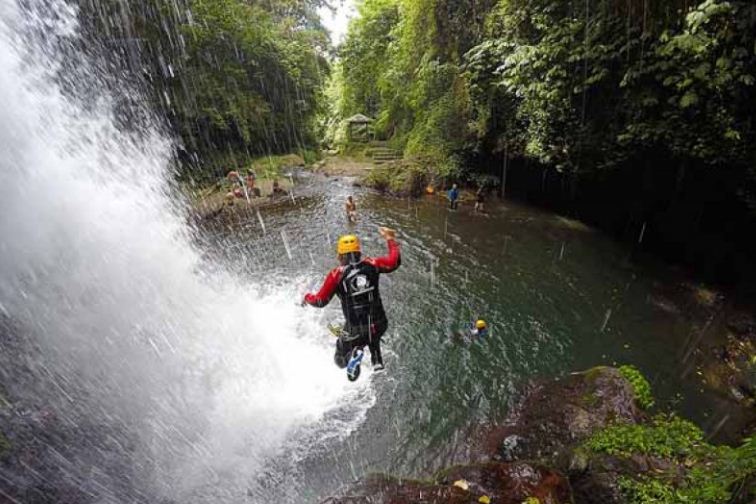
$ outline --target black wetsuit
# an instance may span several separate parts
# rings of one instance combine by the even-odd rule
[[[383,257],[375,258],[366,257],[361,260],[334,268],[327,276],[323,285],[318,293],[305,295],[304,303],[318,307],[326,306],[335,294],[340,299],[345,320],[344,331],[346,335],[339,338],[336,346],[335,363],[342,368],[347,365],[350,354],[355,347],[369,346],[372,364],[383,364],[380,348],[380,340],[388,327],[388,322],[379,291],[379,279],[381,273],[391,273],[401,265],[401,258],[398,244],[393,240],[388,240],[389,255]]]
[[[369,346],[371,356],[371,360],[374,365],[383,363],[380,350],[380,339],[388,327],[388,322],[383,306],[379,290],[379,269],[369,261],[365,260],[353,265],[348,265],[344,267],[341,280],[337,288],[336,294],[340,299],[345,320],[344,330],[348,337],[339,339],[336,350],[335,361],[339,367],[345,367],[349,359],[349,355],[355,347]]]

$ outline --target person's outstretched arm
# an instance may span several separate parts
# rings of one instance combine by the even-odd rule
[[[306,294],[302,304],[307,304],[316,307],[321,308],[327,305],[336,293],[337,288],[341,275],[341,268],[334,268],[326,277],[322,286],[318,292],[314,294],[310,293]]]
[[[395,238],[396,232],[388,228],[382,227],[378,229],[380,233],[387,241],[388,251],[388,255],[372,259],[373,265],[382,273],[390,273],[397,269],[401,264],[401,257],[399,244],[397,243]]]

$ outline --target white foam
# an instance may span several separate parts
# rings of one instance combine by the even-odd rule
[[[268,453],[275,453],[295,427],[311,424],[355,394],[369,395],[367,379],[352,387],[332,362],[332,342],[323,336],[323,323],[316,313],[302,311],[292,302],[302,294],[290,286],[262,296],[258,288],[221,273],[203,275],[199,256],[193,248],[169,175],[170,142],[154,127],[137,138],[115,128],[112,104],[105,95],[86,107],[65,96],[53,80],[60,61],[47,40],[32,42],[23,31],[31,24],[45,22],[47,37],[67,37],[75,34],[74,14],[64,2],[49,3],[58,20],[35,18],[32,12],[19,12],[16,2],[2,2],[0,9],[0,187],[0,307],[30,331],[43,352],[54,355],[63,398],[125,422],[141,439],[134,465],[143,471],[146,491],[189,502],[204,486],[230,481],[243,485]],[[352,416],[358,423],[372,402],[363,399]]]

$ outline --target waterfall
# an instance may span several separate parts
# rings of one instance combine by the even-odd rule
[[[296,285],[264,289],[209,267],[205,273],[186,224],[184,202],[170,175],[171,141],[155,126],[134,134],[119,128],[117,107],[105,91],[85,103],[63,89],[60,78],[66,67],[59,49],[77,38],[76,8],[56,0],[20,3],[10,0],[0,3],[0,318],[4,346],[0,369],[0,406],[0,414],[21,426],[10,432],[11,461],[0,467],[0,497],[22,501],[40,491],[82,502],[238,502],[247,499],[248,485],[268,455],[275,454],[295,429],[316,422],[350,393],[344,376],[332,365],[331,342],[324,337],[320,320],[294,305],[301,293]],[[100,80],[83,56],[76,73],[67,78]],[[19,471],[19,454],[34,444],[34,454]]]

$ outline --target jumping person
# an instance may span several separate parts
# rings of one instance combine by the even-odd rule
[[[353,222],[357,222],[357,208],[352,196],[349,195],[345,204],[345,208],[347,216],[348,221]]]
[[[357,351],[367,345],[370,350],[372,364],[376,370],[384,369],[380,348],[380,340],[388,327],[388,321],[379,292],[379,278],[381,273],[390,273],[396,270],[401,264],[400,248],[395,239],[396,231],[382,227],[378,230],[387,243],[389,255],[377,258],[362,257],[359,239],[353,235],[342,236],[338,241],[337,250],[339,265],[328,274],[321,289],[316,294],[308,293],[301,304],[320,308],[325,307],[336,294],[340,299],[345,322],[342,335],[337,341],[334,359],[337,366],[344,369]],[[360,372],[357,368],[357,375],[348,374],[353,381]]]

